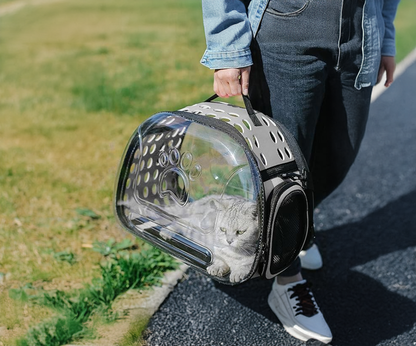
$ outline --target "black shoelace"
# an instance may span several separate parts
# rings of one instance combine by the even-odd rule
[[[318,310],[316,306],[310,289],[312,285],[308,282],[299,284],[289,289],[288,291],[293,291],[293,293],[290,297],[291,299],[295,297],[298,302],[294,308],[296,312],[295,316],[301,314],[307,317],[311,317],[318,314]]]

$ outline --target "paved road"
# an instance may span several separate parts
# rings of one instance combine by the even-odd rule
[[[386,92],[373,103],[366,135],[359,155],[349,175],[342,185],[319,209],[316,216],[318,230],[317,239],[323,254],[325,265],[321,271],[303,273],[314,285],[314,293],[334,335],[332,346],[362,346],[383,345],[416,346],[416,73],[416,61],[406,70]],[[149,346],[200,346],[215,345],[238,346],[305,345],[303,343],[285,333],[284,329],[268,307],[266,299],[272,282],[261,280],[255,280],[233,287],[218,284],[191,270],[188,278],[178,285],[151,320],[147,340]],[[310,341],[307,345],[318,344]]]

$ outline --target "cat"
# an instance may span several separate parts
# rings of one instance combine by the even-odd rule
[[[248,277],[254,262],[256,249],[259,237],[258,214],[256,203],[240,196],[218,195],[210,195],[197,200],[190,202],[184,207],[174,204],[161,208],[162,212],[173,216],[177,220],[168,225],[164,222],[165,228],[160,233],[161,238],[169,239],[174,231],[211,250],[213,255],[213,261],[206,269],[207,273],[213,276],[223,277],[229,274],[229,281],[236,284]],[[147,209],[147,215],[154,219],[156,224],[161,218],[161,213],[154,213],[150,215]]]

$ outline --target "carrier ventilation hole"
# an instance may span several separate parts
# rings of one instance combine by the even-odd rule
[[[146,172],[144,176],[144,182],[147,183],[150,179],[150,173],[148,172]]]
[[[254,135],[253,134],[253,138],[255,146],[258,148],[260,147],[257,137]]]
[[[214,109],[215,112],[221,113],[225,113],[225,111],[221,109]]]
[[[247,137],[245,137],[246,141],[249,146],[251,150],[253,150],[253,146],[251,140]]]
[[[186,126],[184,126],[181,130],[179,134],[181,137],[183,135],[186,130]]]
[[[154,135],[149,136],[147,139],[147,143],[150,143],[155,139],[156,135],[152,134]]]
[[[290,151],[286,146],[285,148],[285,152],[289,159],[293,158],[292,157],[292,155]]]
[[[211,109],[211,107],[207,105],[199,105],[200,108],[205,109]]]
[[[260,158],[262,162],[266,167],[267,165],[267,161],[265,155],[262,153],[260,153]]]
[[[157,193],[157,185],[155,184],[153,184],[151,190],[153,195],[156,195]]]
[[[233,117],[238,117],[240,116],[236,113],[230,112],[227,114]]]
[[[196,110],[192,111],[193,114],[200,115],[204,113],[200,110]]]
[[[141,175],[138,175],[137,182],[137,186],[140,185],[141,179]]]
[[[251,126],[249,122],[248,121],[244,119],[245,120],[242,120],[243,123],[248,130],[251,130]]]
[[[177,129],[173,132],[172,137],[176,137],[178,135],[179,131],[179,129]]]
[[[218,117],[214,114],[208,113],[210,114],[206,114],[206,116],[211,118],[215,118]]]
[[[279,131],[277,131],[277,133],[281,142],[285,142],[285,140],[283,134]]]
[[[283,153],[280,149],[277,149],[279,155],[282,161],[283,160],[285,159]]]
[[[277,139],[275,134],[272,132],[270,132],[271,139],[272,139],[274,143],[277,143]]]
[[[137,159],[140,155],[140,151],[141,153],[140,149],[137,149],[134,154],[134,158]]]
[[[227,122],[227,123],[231,121],[229,118],[226,118],[224,117],[219,119],[222,121]]]
[[[153,159],[152,158],[148,158],[150,159],[147,161],[147,166],[146,166],[148,169],[152,167],[153,163]]]
[[[149,147],[148,149],[148,146],[146,146],[143,148],[143,152],[142,155],[145,156],[147,155]]]
[[[263,116],[262,115],[262,119],[266,126],[270,126],[270,123],[268,119]]]
[[[146,199],[147,198],[149,194],[149,190],[147,186],[146,185],[143,189],[143,195]]]
[[[136,164],[134,163],[133,163],[130,168],[130,173],[133,174],[134,173],[136,168]]]
[[[150,154],[153,154],[156,150],[156,144],[153,144],[150,148]]]
[[[244,133],[244,130],[241,125],[237,124],[232,125],[241,133]]]
[[[126,182],[126,188],[128,189],[130,187],[131,183],[131,179],[129,177]]]
[[[156,180],[159,174],[159,170],[157,169],[155,169],[153,173],[153,179]]]
[[[182,142],[182,138],[179,138],[177,144],[175,146],[176,148],[180,148],[179,147]]]
[[[158,141],[163,138],[164,134],[162,133],[158,135],[157,135],[155,139],[155,141]]]
[[[168,117],[167,122],[166,120],[166,125],[168,125],[172,124],[175,120],[175,118],[173,117]]]
[[[140,168],[139,166],[140,170],[141,172],[144,168],[145,166],[145,162],[143,159],[140,163]]]

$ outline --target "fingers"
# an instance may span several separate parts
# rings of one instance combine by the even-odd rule
[[[242,94],[244,95],[248,95],[249,85],[249,79],[251,68],[249,65],[248,67],[242,68],[241,71],[241,81],[240,79],[242,90]]]
[[[380,66],[378,74],[377,83],[378,83],[382,80],[384,72],[385,74],[386,72],[386,80],[384,84],[385,87],[389,87],[393,82],[394,80],[395,62],[395,58],[391,56],[382,56],[380,64]]]
[[[227,97],[240,95],[243,93],[248,94],[249,76],[250,71],[250,67],[249,67],[235,69],[235,68],[215,70],[214,75],[214,91],[218,96],[223,97]]]
[[[384,85],[387,87],[388,87],[393,83],[394,79],[395,63],[395,61],[394,57],[384,57],[386,61],[385,67],[386,71],[386,81]]]

